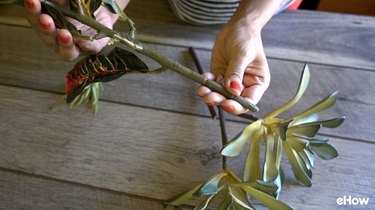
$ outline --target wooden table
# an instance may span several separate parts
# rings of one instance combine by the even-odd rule
[[[167,72],[160,75],[130,75],[106,85],[98,113],[94,116],[85,108],[70,109],[63,103],[64,75],[75,64],[63,61],[44,45],[34,31],[15,15],[19,10],[11,10],[3,6],[0,11],[0,172],[0,209],[163,209],[162,201],[182,192],[203,181],[220,170],[221,162],[219,151],[221,147],[218,121],[211,120],[207,109],[195,92],[195,84],[173,72]],[[335,90],[340,90],[337,104],[321,116],[325,118],[346,115],[347,119],[341,127],[331,130],[322,130],[321,134],[330,138],[331,143],[336,146],[340,154],[338,158],[327,162],[317,158],[311,189],[297,185],[289,170],[281,199],[298,209],[308,210],[337,209],[375,209],[375,165],[374,161],[375,141],[375,17],[370,17],[299,11],[282,13],[274,17],[263,31],[263,38],[272,76],[271,86],[259,104],[261,110],[256,116],[261,116],[287,101],[296,90],[300,73],[305,62],[309,64],[312,75],[310,85],[302,101],[293,111],[298,111],[311,105]],[[187,50],[191,46],[196,47],[203,66],[209,70],[210,49],[220,26],[194,26],[182,23],[174,17],[166,1],[137,0],[132,2],[126,10],[137,24],[139,39],[151,47],[191,68],[196,68]],[[337,206],[336,199],[345,196],[371,198],[368,206]],[[241,119],[233,118],[227,124],[230,138],[238,133],[245,125]],[[234,170],[239,171],[242,167],[242,163],[234,160]],[[148,60],[148,64],[153,68],[158,65]],[[117,29],[123,28],[124,24],[116,24]],[[285,168],[290,168],[285,161]]]

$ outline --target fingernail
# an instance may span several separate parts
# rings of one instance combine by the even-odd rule
[[[58,37],[59,41],[66,44],[70,42],[70,37],[69,36],[59,35]]]
[[[241,85],[236,81],[231,81],[230,83],[230,87],[239,91],[241,91]]]
[[[46,23],[40,22],[39,24],[41,28],[46,30],[50,29],[51,24],[50,23]]]
[[[34,2],[29,0],[26,0],[25,2],[25,6],[29,9],[33,9],[34,7]]]
[[[217,103],[213,102],[210,102],[206,104],[209,106],[213,106]]]
[[[234,107],[232,106],[224,106],[223,108],[228,112],[233,112],[234,111]]]

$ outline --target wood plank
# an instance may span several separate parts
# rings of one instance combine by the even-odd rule
[[[275,16],[267,25],[263,31],[263,40],[267,56],[270,57],[305,62],[317,63],[358,68],[364,68],[370,70],[375,70],[375,55],[373,52],[375,48],[375,17],[336,14],[312,11],[287,11]],[[125,10],[132,19],[134,19],[138,29],[137,38],[142,41],[158,43],[170,44],[187,47],[191,46],[208,49],[212,48],[216,36],[222,26],[220,25],[206,26],[198,26],[185,23],[179,20],[173,13],[169,5],[167,0],[159,0],[156,5],[153,1],[141,0],[131,1],[129,5]],[[12,10],[6,9],[0,10],[0,22],[19,25],[28,25],[26,21],[19,16],[24,12],[19,8],[13,9],[13,5]],[[126,30],[126,24],[118,22],[115,27],[117,30]]]
[[[288,11],[277,15],[267,24],[263,31],[263,41],[267,56],[277,58],[307,62],[363,68],[370,70],[375,70],[375,55],[373,52],[375,48],[375,17],[347,15],[310,11]],[[145,41],[159,43],[172,44],[182,46],[193,46],[208,49],[212,48],[215,38],[219,30],[222,26],[218,25],[214,26],[196,26],[183,23],[174,16],[166,1],[158,1],[158,5],[153,2],[139,0],[131,2],[126,10],[128,16],[134,19],[138,29],[138,39]],[[124,24],[118,23],[116,28],[124,30]]]
[[[26,11],[27,10],[23,7],[15,5],[0,5],[0,24],[10,25],[21,26],[25,26],[30,27],[30,25],[26,19],[25,17]]]
[[[205,118],[103,102],[101,112],[94,117],[85,111],[79,110],[68,111],[60,102],[61,95],[0,85],[1,98],[0,105],[0,146],[3,150],[0,154],[0,167],[102,188],[163,200],[184,191],[220,170],[220,156],[218,152],[220,148],[217,123]],[[289,167],[285,167],[290,185],[283,194],[283,200],[300,209],[342,209],[335,204],[337,198],[346,195],[365,197],[371,197],[375,194],[374,185],[375,165],[372,160],[375,144],[343,140],[332,138],[331,142],[339,149],[340,157],[331,161],[316,160],[313,187],[308,189],[294,185],[290,173]],[[232,136],[242,128],[244,124],[228,123],[229,136]],[[231,160],[234,171],[239,171],[243,163],[237,161],[245,157]],[[371,204],[363,209],[372,209],[374,200],[370,200]]]
[[[139,197],[130,196],[123,193],[110,191],[61,181],[43,178],[44,177],[32,176],[27,174],[8,171],[0,170],[0,209],[7,209],[17,210],[32,209],[44,210],[57,209],[73,209],[90,210],[95,209],[118,210],[123,209],[132,210],[147,209],[164,210],[163,205],[161,201],[156,201],[148,199],[143,199]]]
[[[375,132],[372,127],[375,123],[375,119],[371,117],[375,110],[375,95],[371,93],[375,86],[375,76],[373,72],[365,70],[317,65],[310,65],[312,75],[310,85],[302,101],[296,107],[295,112],[311,105],[337,89],[341,92],[336,106],[322,115],[323,118],[347,115],[347,120],[340,128],[332,130],[323,130],[327,134],[359,139],[366,141],[374,141]],[[67,71],[73,67],[74,63],[64,62],[52,52],[52,50],[44,46],[39,37],[29,29],[16,27],[0,26],[0,31],[7,36],[0,38],[0,63],[2,63],[0,78],[0,83],[10,85],[61,93],[65,90],[63,80]],[[117,81],[105,84],[104,93],[101,97],[103,100],[152,108],[199,115],[209,116],[207,109],[195,92],[197,85],[173,72],[166,72],[161,75],[144,75],[134,74],[127,75]],[[269,59],[269,63],[272,74],[272,81],[270,87],[259,104],[261,111],[255,114],[260,117],[284,103],[293,95],[297,87],[300,73],[303,67],[303,63],[274,59]],[[195,68],[191,58],[186,48],[163,45],[149,44],[150,47],[190,68]],[[202,64],[205,69],[209,69],[210,52],[201,49],[198,53]],[[144,58],[151,68],[157,68],[158,65]],[[20,39],[18,34],[28,34],[28,39]],[[241,120],[232,116],[232,120]],[[42,57],[44,62],[39,62]]]

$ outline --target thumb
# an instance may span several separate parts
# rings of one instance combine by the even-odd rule
[[[244,87],[243,86],[243,79],[244,73],[250,61],[249,56],[244,53],[237,53],[232,56],[224,76],[224,84],[227,90],[233,94],[233,95],[238,96],[240,95]]]

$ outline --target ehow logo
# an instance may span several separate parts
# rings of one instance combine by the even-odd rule
[[[368,205],[369,201],[369,198],[367,197],[353,197],[350,195],[345,195],[342,197],[338,197],[336,201],[337,205],[355,205],[353,206],[362,205]]]

